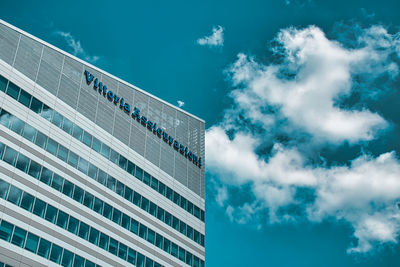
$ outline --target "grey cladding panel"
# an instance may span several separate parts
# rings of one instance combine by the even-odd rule
[[[63,68],[63,74],[67,77],[73,82],[77,84],[80,84],[81,80],[81,76],[83,75],[83,64],[76,61],[67,56],[65,56]]]
[[[121,110],[117,110],[115,116],[113,134],[116,137],[125,144],[129,146],[129,141],[130,135],[129,137],[130,129],[130,119],[129,115],[125,113]]]
[[[161,168],[167,173],[171,176],[174,177],[174,154],[176,153],[173,148],[169,146],[166,142],[162,141],[161,142],[161,151],[160,168]]]
[[[26,76],[35,82],[36,75],[38,70],[43,45],[32,39],[22,35],[20,40],[15,62],[14,67]]]
[[[145,136],[146,136],[144,127],[140,125],[136,122],[132,120],[131,126],[129,146],[138,153],[143,156],[144,156],[145,146]]]
[[[118,83],[118,96],[124,98],[124,102],[130,104],[128,105],[132,105],[133,103],[134,89],[129,87],[124,84],[120,83]]]
[[[79,96],[79,100],[78,104],[77,111],[81,113],[89,119],[94,122],[95,120],[96,111],[97,105],[97,97],[93,96],[92,94],[88,92],[86,88],[81,88]]]
[[[58,88],[60,77],[60,71],[54,68],[49,64],[45,61],[42,60],[40,66],[38,76],[36,82],[41,86],[51,93],[57,96]]]
[[[146,140],[146,144],[145,149],[146,149],[145,153],[145,157],[152,162],[155,166],[159,167],[160,161],[160,139],[150,131],[146,130],[146,136],[147,134]]]
[[[0,58],[10,65],[12,65],[14,59],[17,46],[20,34],[19,34],[15,31],[1,24],[0,25]]]
[[[58,93],[58,97],[63,101],[75,109],[76,109],[77,105],[77,101],[79,93],[79,84],[76,83],[71,79],[62,74],[59,88]]]

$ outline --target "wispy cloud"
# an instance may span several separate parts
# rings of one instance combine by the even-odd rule
[[[213,27],[212,32],[213,33],[209,36],[206,36],[198,39],[197,42],[200,45],[205,45],[211,47],[216,47],[223,46],[224,44],[224,28],[221,26],[216,26],[218,27]]]
[[[271,49],[280,60],[279,64],[265,64],[258,62],[256,58],[241,53],[227,71],[235,89],[230,93],[234,106],[226,110],[223,121],[206,131],[206,156],[208,171],[217,176],[224,184],[222,188],[216,190],[216,202],[225,208],[228,216],[240,223],[247,222],[262,212],[268,211],[268,223],[293,222],[300,218],[315,222],[335,218],[341,221],[347,221],[354,229],[354,236],[359,242],[348,249],[348,253],[369,251],[377,245],[384,243],[396,243],[400,230],[400,212],[397,204],[400,199],[400,162],[395,152],[390,151],[373,156],[368,153],[368,143],[385,135],[392,125],[383,115],[369,109],[369,103],[387,92],[387,87],[394,91],[396,85],[391,83],[399,74],[398,60],[399,56],[397,35],[390,35],[383,26],[375,26],[362,30],[356,39],[357,46],[350,49],[337,41],[328,39],[320,28],[312,26],[302,29],[289,28],[281,31],[276,37],[277,45]],[[334,152],[345,143],[351,146],[362,145],[361,151],[345,163],[338,163],[335,159],[324,157],[322,151],[327,148]],[[248,184],[255,199],[239,205],[230,201],[229,188],[240,188]],[[359,100],[348,101],[355,92]],[[380,82],[376,88],[377,80],[381,81],[384,76],[386,84]]]
[[[57,31],[55,33],[63,38],[71,50],[71,53],[75,56],[80,57],[83,59],[92,63],[96,63],[100,58],[99,56],[92,56],[87,53],[83,48],[80,41],[75,39],[69,32]]]
[[[177,103],[179,107],[183,107],[185,104],[186,103],[180,100],[178,100]]]

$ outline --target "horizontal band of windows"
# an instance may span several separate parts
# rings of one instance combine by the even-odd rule
[[[122,243],[81,221],[34,196],[0,179],[0,198],[5,199],[11,203],[20,207],[70,232],[111,253],[132,264],[140,266],[141,260],[137,263],[137,259],[146,259],[142,262],[149,262],[148,266],[153,267],[153,261],[154,263],[154,267],[161,267],[160,264],[146,257],[133,249],[128,247]]]
[[[193,255],[193,259],[180,256],[181,254],[175,253],[175,249],[186,255],[192,255],[192,254],[177,245],[161,235],[105,202],[86,191],[43,166],[30,159],[24,155],[7,146],[0,142],[0,159],[44,183],[48,185],[67,196],[82,204],[115,223],[129,231],[135,234],[168,253],[185,262],[194,263],[198,262],[201,264],[192,266],[202,266],[203,261],[197,257]],[[11,195],[11,200],[7,194],[9,188],[5,184],[3,187],[2,183],[9,184],[0,180],[0,198],[5,198],[9,201],[20,206],[26,210],[33,208],[24,202],[21,190],[15,189]],[[46,216],[47,212],[35,213],[35,207],[32,212],[39,216]],[[182,225],[182,229],[186,226],[175,221],[177,229]],[[27,193],[23,194],[27,194],[27,203],[31,203],[28,200],[33,198]],[[45,207],[44,203],[42,206]]]
[[[205,220],[205,212],[188,200],[136,165],[108,146],[75,124],[28,93],[0,75],[0,91],[6,92],[10,96],[35,112],[81,142],[88,146],[124,170],[164,196],[188,212],[204,222]]]
[[[39,131],[10,113],[4,109],[0,110],[0,123],[11,130],[62,160],[98,182],[142,209],[182,234],[204,247],[205,241],[204,235],[155,204],[132,189],[97,167]],[[49,184],[52,174],[44,175],[43,182]],[[46,172],[51,172],[46,169]]]
[[[100,266],[80,256],[49,241],[21,228],[10,223],[5,220],[1,220],[0,227],[0,239],[22,248],[26,250],[42,257],[60,265],[70,267],[74,266],[87,267],[100,267]]]

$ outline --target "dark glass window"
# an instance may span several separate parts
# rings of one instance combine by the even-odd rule
[[[138,206],[140,206],[141,200],[141,195],[137,194],[139,193],[134,192],[133,201],[134,204]]]
[[[0,77],[0,90],[4,92],[6,91],[6,87],[7,87],[8,80],[1,76]]]
[[[119,165],[122,169],[126,170],[127,166],[127,159],[121,155],[119,157]]]
[[[83,204],[90,209],[92,209],[94,200],[94,196],[86,191],[84,197],[84,199]]]
[[[193,263],[193,267],[200,267],[199,264],[199,257],[198,259],[195,255],[194,257]]]
[[[200,211],[199,207],[195,206],[194,207],[194,213],[193,213],[195,217],[199,218],[200,220]]]
[[[103,208],[103,201],[95,197],[93,209],[94,211],[100,214],[102,214]]]
[[[139,225],[138,221],[137,221],[133,219],[131,219],[131,226],[130,231],[136,234],[138,234],[139,226]]]
[[[44,167],[43,166],[40,178],[40,181],[48,185],[50,185],[53,174],[53,172],[48,169]]]
[[[143,171],[140,167],[136,166],[135,177],[139,179],[140,180],[144,179],[143,178]]]
[[[152,244],[154,244],[155,240],[155,232],[153,230],[149,229],[148,230],[147,241],[151,243]]]
[[[103,171],[100,168],[98,172],[98,177],[97,181],[102,184],[105,185],[106,185],[107,178],[107,174]]]
[[[68,231],[74,234],[76,234],[78,230],[79,221],[75,218],[71,216],[69,216],[68,228],[67,229]]]
[[[184,197],[181,197],[181,201],[180,204],[181,208],[185,209],[186,211],[187,201]]]
[[[29,125],[30,124],[25,124],[24,133],[23,132],[23,137],[32,142],[34,142],[34,141],[36,134],[36,129]]]
[[[161,182],[159,182],[159,186],[158,191],[160,194],[165,195],[165,184],[164,184]]]
[[[88,161],[84,159],[81,157],[80,156],[78,167],[79,170],[85,174],[89,173],[88,172],[88,165],[89,165]]]
[[[83,189],[77,186],[74,187],[73,199],[80,203],[82,203],[83,197],[83,193],[84,193]]]
[[[58,191],[61,191],[62,189],[63,184],[64,180],[61,176],[55,173],[54,172],[53,179],[51,184],[51,188],[52,187]]]
[[[145,267],[153,267],[153,260],[149,259],[151,258],[146,258],[146,262]]]
[[[110,190],[115,191],[116,181],[116,179],[109,175],[108,174],[107,182],[107,186]]]
[[[18,99],[20,88],[18,86],[11,82],[9,82],[8,87],[6,93],[7,94],[16,100]]]
[[[74,188],[74,184],[73,184],[67,180],[64,180],[63,191],[62,189],[63,194],[67,195],[68,197],[72,197],[73,190]]]
[[[173,192],[173,202],[178,205],[180,205],[180,196],[177,192]]]
[[[74,137],[79,140],[81,141],[82,139],[83,132],[82,128],[81,128],[75,124],[73,127],[73,137]]]
[[[24,230],[16,226],[15,226],[13,234],[11,241],[11,243],[20,247],[23,247],[24,245],[27,232],[27,231]]]
[[[164,238],[164,242],[163,249],[165,252],[170,253],[171,249],[171,242],[167,239]]]
[[[42,238],[40,240],[39,247],[37,253],[38,255],[43,257],[47,259],[49,257],[49,253],[51,244],[50,242]]]
[[[89,242],[94,243],[92,244],[98,245],[99,233],[99,231],[92,227],[90,228],[89,241]]]
[[[179,230],[183,235],[186,235],[186,224],[182,221],[180,221],[180,225]]]
[[[115,151],[112,149],[111,150],[110,160],[114,163],[118,165],[119,163],[119,154]]]
[[[36,198],[33,211],[34,214],[43,218],[45,212],[46,204],[45,202],[37,198]]]
[[[31,213],[32,209],[34,201],[34,197],[28,193],[26,192],[24,192],[22,197],[21,204],[20,206]]]
[[[112,219],[115,223],[120,224],[121,218],[121,213],[118,209],[114,208],[113,211]]]
[[[144,266],[145,262],[145,256],[140,253],[137,253],[137,266],[140,267],[146,267]]]
[[[85,222],[84,224],[81,220],[79,227],[79,231],[78,236],[86,240],[87,240],[89,231],[89,227]]]
[[[124,260],[126,260],[127,254],[127,246],[121,243],[119,243],[118,256],[119,257]]]
[[[39,178],[41,170],[41,165],[40,165],[37,163],[31,160],[30,163],[29,169],[28,172],[29,175],[37,179]]]
[[[0,113],[0,123],[6,127],[9,128],[10,125],[12,121],[13,116],[5,110],[3,108]]]
[[[55,222],[57,216],[57,213],[58,209],[54,207],[49,204],[48,203],[46,210],[45,219],[50,222],[52,223],[56,223]]]
[[[196,243],[200,243],[200,233],[198,231],[194,230],[194,239],[193,239]]]
[[[126,186],[125,187],[124,194],[124,198],[128,200],[128,201],[132,201],[133,191],[132,189]]]
[[[91,147],[92,143],[92,135],[91,135],[87,132],[85,131],[83,135],[83,143],[90,147]]]
[[[164,215],[165,213],[163,209],[159,207],[158,206],[157,213],[157,218],[162,221],[164,221]]]
[[[200,245],[203,246],[205,245],[204,235],[200,234]]]
[[[165,220],[164,220],[166,224],[169,224],[167,225],[171,226],[172,220],[172,215],[168,212],[165,211]]]
[[[100,233],[99,246],[104,249],[107,250],[108,250],[109,236],[105,235],[104,233]]]
[[[201,221],[203,221],[204,223],[205,219],[205,214],[204,210],[200,210],[200,213],[201,217],[200,215],[201,219],[200,217]]]
[[[163,237],[157,233],[156,234],[155,245],[161,249],[164,247],[162,247],[163,245]]]
[[[59,246],[53,243],[52,246],[50,256],[50,260],[56,263],[60,263],[62,252],[63,249]]]
[[[168,199],[172,200],[173,193],[172,189],[167,186],[166,187],[166,195],[165,195]]]
[[[111,219],[112,212],[112,208],[109,204],[105,203],[104,204],[103,216],[109,219]]]
[[[119,181],[117,181],[116,186],[116,193],[123,197],[124,195],[124,185]]]
[[[42,110],[42,102],[37,99],[34,97],[33,96],[31,101],[30,108],[30,109],[35,112],[35,113],[40,114]]]
[[[187,226],[187,235],[186,233],[187,237],[189,237],[191,239],[193,239],[193,228],[188,225]]]
[[[188,202],[187,205],[187,211],[192,214],[193,214],[193,202],[192,204],[189,200]]]
[[[130,217],[124,213],[122,213],[122,221],[121,226],[128,230],[130,229]]]
[[[151,186],[154,190],[158,190],[158,180],[156,178],[152,177],[151,178]]]
[[[12,203],[16,205],[19,205],[21,198],[22,192],[23,191],[18,188],[11,185],[8,195],[7,200]]]
[[[2,220],[0,226],[0,238],[8,242],[10,241],[11,235],[13,231],[14,225],[11,224],[6,221]]]
[[[53,117],[52,119],[52,123],[58,127],[59,128],[61,128],[63,123],[63,116],[61,116],[58,112],[54,111]]]
[[[25,245],[25,249],[36,254],[37,249],[39,241],[39,237],[31,233],[28,233],[27,238]]]
[[[85,259],[82,257],[76,254],[75,253],[74,263],[74,267],[83,267],[84,265]]]
[[[11,129],[13,131],[19,135],[22,135],[25,124],[23,121],[16,117],[14,117]]]
[[[95,180],[97,180],[97,176],[98,168],[92,164],[90,163],[89,162],[89,167],[88,176],[94,179]]]
[[[178,247],[175,243],[171,242],[171,255],[175,256],[173,257],[178,257]]]
[[[67,267],[71,267],[72,265],[73,260],[74,256],[75,255],[71,252],[65,249],[63,251],[62,262],[61,260],[61,265]]]
[[[53,110],[48,107],[47,105],[43,104],[43,109],[40,115],[44,118],[49,121],[51,121],[53,114]]]
[[[157,207],[154,203],[150,201],[149,213],[155,217],[156,217],[157,213]]]
[[[0,197],[4,199],[6,198],[8,191],[9,187],[9,183],[6,182],[2,180],[0,180]]]
[[[144,239],[147,239],[147,227],[142,224],[140,224],[139,229],[139,236]]]
[[[54,139],[48,138],[48,142],[46,150],[50,153],[54,155],[58,154],[57,153],[58,143],[53,140]]]
[[[69,119],[65,118],[64,119],[62,129],[69,134],[73,133],[72,132],[73,126],[73,124]]]
[[[146,211],[148,211],[149,205],[149,200],[148,200],[144,197],[142,197],[142,199],[141,208]]]
[[[98,138],[93,137],[92,149],[96,151],[96,152],[100,152],[101,150],[101,144],[100,140],[96,139]]]
[[[15,166],[15,162],[17,157],[17,151],[9,147],[6,147],[4,155],[3,160],[11,165]]]
[[[145,184],[150,185],[150,181],[151,177],[147,172],[144,172],[143,181]]]
[[[127,172],[131,174],[132,175],[134,175],[135,169],[135,164],[134,164],[130,161],[128,161]]]
[[[135,265],[136,263],[136,251],[130,248],[129,248],[128,252],[128,256],[127,261],[132,264]]]
[[[109,249],[108,251],[113,254],[116,255],[117,255],[118,247],[118,241],[110,237]]]
[[[174,229],[179,231],[179,221],[176,217],[172,216],[172,226]]]
[[[56,224],[64,229],[66,229],[68,223],[68,219],[69,215],[66,213],[60,210],[59,210],[57,218],[57,220]]]
[[[18,101],[22,104],[29,108],[31,99],[31,95],[26,92],[23,90],[21,90],[20,95]]]

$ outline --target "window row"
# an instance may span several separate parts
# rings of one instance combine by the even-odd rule
[[[55,125],[94,150],[132,175],[175,203],[188,212],[204,222],[205,220],[205,215],[204,211],[182,196],[177,193],[157,179],[152,176],[111,148],[75,124],[28,93],[14,84],[8,81],[0,75],[0,90],[11,96],[13,98],[51,122]]]
[[[45,202],[0,179],[0,197],[44,219],[80,237],[126,261],[138,266],[144,266],[143,263],[147,267],[161,267],[160,264],[148,258],[105,234],[83,222]]]
[[[76,254],[32,233],[27,231],[4,220],[2,220],[0,224],[0,238],[12,244],[22,248],[60,265],[67,267],[99,267],[99,266],[88,260]]]
[[[161,235],[98,198],[43,166],[39,164],[0,142],[0,159],[35,178],[96,212],[117,224],[170,254],[191,265],[199,263],[196,267],[204,265],[204,261],[193,255]],[[7,195],[9,188],[6,182],[0,180],[0,197],[5,198],[9,201],[27,210],[31,211],[35,214],[53,222],[60,226],[54,217],[57,213],[55,211],[49,215],[45,210],[46,204],[38,199],[33,206],[34,197],[17,189],[10,189],[10,193]],[[158,216],[167,216],[171,226],[185,235],[184,231],[191,231],[191,235],[195,240],[201,237],[193,229],[193,228],[178,220],[173,220],[174,217],[167,212],[162,215],[161,208],[156,210],[157,206],[153,206],[156,211]],[[140,204],[142,208],[146,205],[150,213],[151,208],[147,199],[143,203],[143,198]],[[174,248],[182,252],[178,255],[173,248]],[[36,208],[36,202],[40,205]],[[53,209],[57,210],[49,205]]]
[[[0,123],[30,141],[77,169],[131,202],[165,223],[187,237],[204,247],[204,235],[202,234],[152,202],[97,167],[47,136],[8,112],[1,108],[0,115]],[[179,200],[176,193],[168,187],[166,189],[166,195],[170,196],[175,201]],[[40,177],[46,184],[50,179],[45,171],[41,174],[44,178]],[[23,165],[21,170],[26,172],[27,165]],[[12,161],[8,163],[14,164]],[[20,164],[23,164],[22,159]]]

